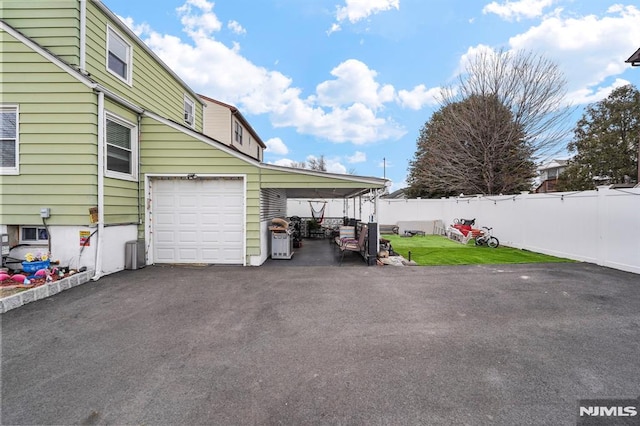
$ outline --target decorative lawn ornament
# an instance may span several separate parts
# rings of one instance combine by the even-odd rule
[[[16,282],[23,283],[26,281],[28,281],[26,276],[22,274],[16,274],[12,276],[11,279]]]

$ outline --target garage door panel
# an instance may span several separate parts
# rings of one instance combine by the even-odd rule
[[[184,258],[189,260],[188,264],[189,263],[196,263],[200,262],[200,258],[198,256],[198,249],[195,247],[191,247],[189,248],[185,247],[181,247],[178,251],[179,260],[176,262],[182,262]]]
[[[167,244],[174,244],[176,241],[175,236],[175,232],[167,231],[158,231],[154,233],[154,237],[156,241],[156,243]]]
[[[159,208],[172,208],[175,204],[175,199],[173,195],[161,194],[155,194],[155,198],[154,201],[155,205]]]
[[[162,248],[156,250],[155,255],[156,259],[155,260],[160,263],[175,263],[176,261],[176,257],[175,250],[171,249],[162,249]]]
[[[177,218],[178,216],[178,225],[181,226],[185,225],[188,226],[194,226],[198,224],[198,214],[194,213],[178,213]]]
[[[216,213],[208,213],[200,215],[200,221],[201,225],[206,226],[208,225],[218,227],[222,223],[229,223],[229,218],[224,217],[220,212]]]
[[[191,244],[195,245],[198,241],[198,233],[195,231],[183,231],[185,230],[179,232],[179,243],[183,244]]]
[[[212,244],[216,245],[221,243],[221,233],[218,231],[210,231],[208,232],[202,232],[201,235],[201,242],[204,244],[212,245]]]
[[[153,217],[155,223],[161,225],[174,225],[175,223],[175,218],[173,214],[171,213],[156,213]]]
[[[172,179],[152,181],[152,215],[155,261],[161,263],[197,263],[244,264],[244,182],[240,179],[200,179],[196,180]]]
[[[200,200],[202,207],[218,207],[222,204],[223,198],[224,197],[218,196],[219,197],[213,196],[202,196]]]
[[[198,194],[181,194],[178,198],[178,206],[182,208],[192,208],[194,209],[198,207],[198,201],[196,197],[194,196]]]

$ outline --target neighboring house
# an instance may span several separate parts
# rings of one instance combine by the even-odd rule
[[[555,192],[559,175],[566,169],[568,160],[554,159],[544,164],[537,168],[539,174],[539,179],[540,183],[534,191],[537,193]]]
[[[639,49],[631,55],[631,56],[624,62],[629,63],[633,66],[640,66],[640,49]]]
[[[406,199],[407,197],[407,188],[402,188],[395,191],[385,195],[384,195],[379,198],[390,199]]]
[[[147,263],[196,263],[260,265],[269,257],[269,223],[273,217],[286,215],[286,197],[350,197],[372,189],[385,188],[383,179],[321,173],[264,164],[203,133],[203,100],[169,68],[99,0],[55,2],[3,1],[0,24],[1,96],[0,234],[9,234],[12,258],[23,258],[27,251],[48,251],[64,265],[94,269],[95,277],[125,269],[125,243],[135,240],[143,247]]]
[[[206,135],[223,143],[259,161],[263,161],[263,152],[266,146],[258,135],[236,107],[208,97],[203,95],[199,96],[205,102],[203,131]]]

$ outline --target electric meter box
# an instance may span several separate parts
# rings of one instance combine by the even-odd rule
[[[9,235],[7,234],[0,234],[0,239],[1,257],[5,257],[9,256],[10,249],[9,242]]]

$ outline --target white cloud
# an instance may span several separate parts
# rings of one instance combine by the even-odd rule
[[[341,26],[339,24],[335,23],[333,24],[332,24],[331,28],[327,31],[327,35],[331,35],[333,33],[341,30]]]
[[[121,21],[135,33],[138,37],[142,37],[143,34],[151,32],[152,30],[148,24],[144,23],[140,24],[136,24],[133,19],[134,18],[128,17],[123,17],[119,15],[116,15]]]
[[[339,22],[348,19],[350,23],[355,23],[372,15],[393,9],[399,10],[400,0],[345,0],[345,6],[337,6],[337,10],[336,17]]]
[[[631,83],[625,79],[616,78],[614,82],[611,85],[604,87],[591,88],[587,87],[573,91],[567,96],[568,100],[574,104],[588,104],[598,102],[606,97],[614,90],[619,87],[629,84]]]
[[[367,158],[365,153],[360,151],[356,151],[352,156],[347,156],[347,161],[352,164],[366,162]]]
[[[339,158],[330,158],[324,157],[325,163],[326,171],[330,173],[343,174],[347,174],[347,169],[339,160]],[[314,160],[319,160],[319,158],[313,155],[309,155],[307,158],[307,162]]]
[[[378,117],[373,110],[360,103],[355,103],[345,108],[334,108],[327,112],[321,108],[314,106],[309,102],[300,99],[296,99],[283,106],[283,110],[272,116],[272,124],[277,127],[294,127],[299,133],[310,134],[336,142],[350,142],[358,145],[386,139],[397,139],[406,134],[406,130],[389,118]]]
[[[318,85],[316,89],[318,103],[323,106],[336,107],[342,105],[359,102],[371,108],[376,109],[382,106],[382,104],[393,100],[395,92],[394,86],[386,85],[382,86],[375,80],[377,72],[368,68],[363,62],[354,59],[350,59],[341,63],[331,71],[331,75],[336,76],[335,80],[326,81]]]
[[[339,174],[347,174],[347,168],[339,162],[337,161],[332,160],[328,160],[327,163],[327,172]]]
[[[526,32],[513,37],[509,40],[510,48],[542,52],[557,63],[565,73],[569,86],[569,99],[577,103],[598,101],[609,94],[597,87],[609,79],[617,77],[629,67],[624,61],[635,50],[640,39],[640,9],[634,6],[615,5],[610,8],[604,16],[563,17],[559,14],[545,17],[539,25],[532,27]],[[618,82],[610,85],[612,91]]]
[[[214,11],[214,4],[205,0],[187,0],[186,4],[176,9],[190,41],[184,41],[175,36],[156,32],[146,24],[137,24],[127,17],[126,22],[165,63],[197,91],[204,94],[215,94],[216,98],[235,105],[248,114],[267,114],[275,127],[294,127],[297,132],[318,137],[334,142],[350,142],[356,144],[365,144],[383,140],[398,139],[407,131],[390,118],[382,115],[385,103],[398,101],[394,86],[377,82],[377,73],[361,61],[349,59],[336,66],[331,72],[333,78],[317,85],[316,92],[305,96],[300,89],[294,86],[291,78],[279,72],[256,65],[241,55],[240,44],[235,43],[230,47],[215,39],[215,32],[220,30],[221,24]],[[393,2],[385,2],[393,6]]]
[[[264,151],[270,153],[280,155],[285,155],[289,152],[288,148],[280,138],[276,137],[267,140],[265,144],[268,148]]]
[[[406,188],[409,186],[408,185],[405,178],[404,180],[403,180],[399,182],[392,181],[389,189],[389,193],[395,192],[396,191],[400,189]]]
[[[214,3],[203,0],[187,0],[185,4],[176,9],[183,25],[185,32],[194,38],[208,37],[222,28],[222,24],[218,19],[213,10]],[[201,13],[194,13],[194,9],[198,9]]]
[[[543,15],[544,9],[552,5],[557,0],[523,0],[513,1],[507,0],[503,3],[499,3],[494,1],[486,5],[483,9],[483,14],[494,13],[502,18],[510,21],[514,20],[519,21],[523,18],[533,18]]]
[[[295,161],[290,159],[284,158],[285,159],[280,159],[276,161],[267,163],[270,164],[276,165],[278,166],[291,167],[291,166]]]
[[[403,107],[418,110],[422,108],[423,106],[428,105],[432,106],[438,104],[438,97],[440,93],[440,88],[435,88],[427,89],[425,85],[421,84],[412,89],[411,91],[401,90],[398,93],[399,104]]]
[[[236,21],[234,20],[230,20],[227,25],[227,26],[233,33],[238,34],[246,34],[246,29],[240,24]]]

